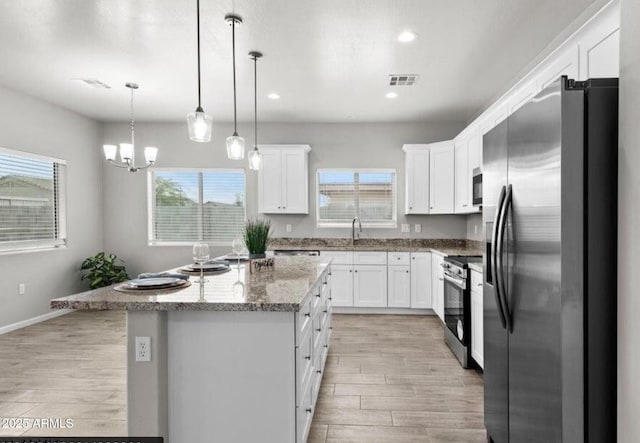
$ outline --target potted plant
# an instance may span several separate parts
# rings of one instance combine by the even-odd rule
[[[85,280],[89,280],[90,289],[94,289],[125,281],[129,279],[123,261],[113,254],[107,254],[104,252],[100,252],[95,255],[84,260],[81,266],[81,270],[85,271],[80,279]]]
[[[271,230],[271,224],[270,220],[264,219],[255,219],[246,221],[243,235],[246,248],[249,252],[249,258],[252,259],[265,258],[266,254],[265,254],[270,240]]]

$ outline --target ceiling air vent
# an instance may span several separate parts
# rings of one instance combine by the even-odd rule
[[[393,74],[389,76],[389,86],[411,86],[415,84],[419,76],[415,74]]]
[[[90,87],[98,89],[111,89],[111,86],[97,79],[91,78],[80,78],[78,79],[74,79],[81,82]]]

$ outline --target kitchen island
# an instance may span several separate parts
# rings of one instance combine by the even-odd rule
[[[306,441],[321,381],[330,341],[332,308],[330,264],[321,258],[303,257],[277,257],[273,270],[249,273],[246,264],[232,265],[231,272],[206,276],[202,285],[195,276],[191,286],[171,293],[141,294],[121,293],[109,287],[51,300],[53,309],[127,310],[128,431],[130,436],[162,436],[169,442],[195,441],[300,443]],[[151,338],[148,351],[136,349],[136,338]]]

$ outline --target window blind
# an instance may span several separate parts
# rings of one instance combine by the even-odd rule
[[[246,216],[245,209],[245,178],[244,171],[151,171],[152,200],[151,223],[151,243],[205,241],[215,243],[227,243],[242,235]]]
[[[359,217],[362,223],[370,226],[395,227],[396,223],[396,212],[395,171],[389,170],[380,171],[366,170],[318,170],[318,216],[317,220],[319,226],[349,226],[354,217]]]
[[[66,243],[66,166],[63,161],[1,148],[0,153],[0,251],[10,251],[35,248],[45,248],[63,245]]]

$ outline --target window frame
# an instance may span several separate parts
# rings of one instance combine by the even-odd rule
[[[54,164],[53,181],[54,208],[55,238],[48,240],[28,240],[0,241],[0,255],[5,255],[61,249],[66,249],[68,245],[67,220],[67,161],[64,159],[11,148],[0,147],[0,155],[6,155],[30,160],[39,161],[50,162]],[[64,166],[64,173],[60,175],[55,172],[57,164]]]
[[[147,234],[148,246],[190,246],[197,242],[205,242],[212,246],[231,246],[233,239],[224,242],[220,241],[207,241],[200,239],[195,239],[192,241],[178,241],[156,240],[153,237],[153,215],[155,212],[156,201],[155,197],[154,174],[156,172],[167,173],[165,172],[186,173],[205,173],[209,172],[232,173],[243,173],[244,177],[243,196],[244,194],[244,220],[247,221],[247,178],[246,169],[242,168],[212,168],[164,167],[155,167],[149,169],[147,173]],[[198,193],[202,196],[202,181],[200,181]],[[200,222],[199,222],[199,230],[203,229]]]
[[[315,207],[316,209],[316,228],[350,228],[352,221],[337,222],[333,221],[329,222],[320,220],[320,174],[333,172],[340,173],[356,173],[360,174],[373,173],[389,173],[393,174],[392,189],[393,206],[392,211],[392,219],[384,222],[373,222],[362,220],[361,223],[363,228],[385,229],[397,229],[398,226],[397,221],[398,217],[397,210],[398,205],[397,198],[398,193],[397,184],[397,170],[394,168],[317,168],[316,173]]]

